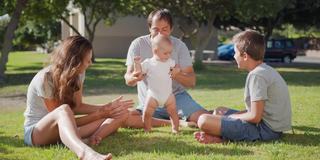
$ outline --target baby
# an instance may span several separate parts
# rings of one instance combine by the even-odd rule
[[[144,104],[143,115],[142,119],[144,123],[144,130],[147,132],[151,131],[151,122],[152,116],[155,111],[156,107],[165,107],[170,117],[171,122],[172,126],[172,133],[179,133],[179,118],[176,109],[176,102],[175,97],[172,93],[172,80],[169,73],[171,69],[175,66],[175,62],[170,58],[173,47],[169,37],[158,35],[151,40],[152,46],[153,57],[145,59],[141,64],[141,58],[137,56],[134,59],[134,73],[140,72],[146,74],[147,86],[148,87],[146,99]]]

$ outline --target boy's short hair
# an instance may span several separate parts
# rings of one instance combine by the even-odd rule
[[[152,21],[153,17],[157,16],[158,20],[165,20],[170,26],[171,29],[173,26],[173,21],[170,11],[167,9],[157,9],[159,10],[155,10],[150,13],[147,20],[149,28],[151,27],[152,23]]]
[[[258,31],[250,30],[246,30],[235,35],[232,40],[235,45],[241,54],[242,54],[245,52],[253,59],[257,61],[262,60],[264,59],[265,49],[265,43],[264,36],[257,32]]]

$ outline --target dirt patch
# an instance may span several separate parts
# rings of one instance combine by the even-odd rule
[[[24,109],[26,106],[26,96],[24,95],[16,95],[12,96],[4,96],[0,97],[0,111],[4,111],[19,110]]]

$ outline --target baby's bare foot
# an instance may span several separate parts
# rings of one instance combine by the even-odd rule
[[[172,129],[172,133],[174,134],[178,134],[179,132],[179,130],[177,129]]]
[[[144,128],[144,130],[146,133],[150,133],[151,132],[151,128]]]

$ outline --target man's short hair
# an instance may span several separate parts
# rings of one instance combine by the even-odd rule
[[[153,16],[154,18],[156,15],[158,20],[163,20],[167,22],[168,22],[168,23],[170,26],[171,29],[173,26],[173,21],[170,11],[167,9],[158,9],[153,11],[149,14],[149,15],[147,20],[149,28],[151,27],[152,23]]]
[[[265,43],[264,36],[259,33],[259,32],[252,30],[246,30],[235,35],[232,40],[235,45],[241,54],[242,54],[245,52],[253,59],[257,61],[262,60],[264,59],[265,49]]]

